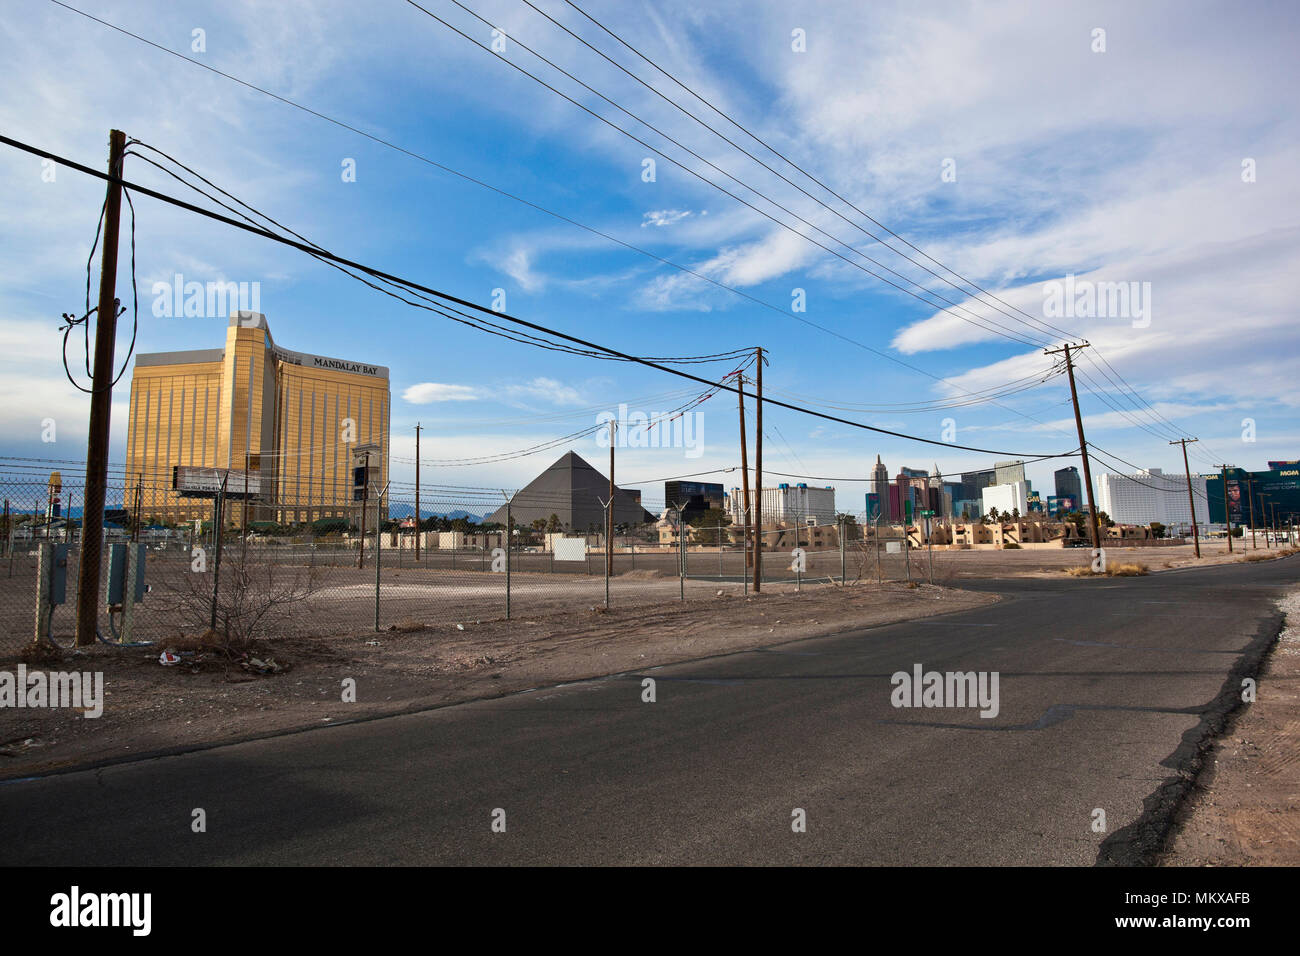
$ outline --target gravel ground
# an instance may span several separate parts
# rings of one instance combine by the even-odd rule
[[[1172,866],[1229,866],[1262,865],[1293,866],[1300,862],[1300,590],[1279,603],[1288,623],[1258,678],[1257,700],[1243,709],[1209,754],[1193,795],[1182,812],[1161,864]]]

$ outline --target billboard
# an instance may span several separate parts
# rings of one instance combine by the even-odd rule
[[[1275,520],[1283,524],[1300,515],[1300,466],[1291,466],[1284,462],[1277,462],[1285,467],[1261,472],[1248,472],[1237,469],[1230,470],[1226,477],[1226,496],[1223,473],[1212,473],[1205,475],[1211,523],[1224,523],[1226,498],[1226,515],[1234,525],[1263,527]]]
[[[246,471],[240,470],[177,465],[172,468],[172,487],[181,497],[214,498],[221,491],[224,481],[225,493],[228,498],[258,497],[261,492],[261,475],[257,470]]]
[[[1048,504],[1048,513],[1054,516],[1060,516],[1078,510],[1078,502],[1074,496],[1049,496],[1047,500]]]

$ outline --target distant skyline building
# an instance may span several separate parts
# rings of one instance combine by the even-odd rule
[[[1002,485],[1026,481],[1025,469],[1023,460],[1009,460],[1011,461],[996,462],[994,466],[995,477],[993,484]]]
[[[995,471],[991,469],[962,473],[960,477],[961,483],[961,493],[958,499],[962,500],[979,502],[981,498],[981,491],[995,483]]]
[[[724,510],[725,487],[719,483],[674,480],[665,483],[665,507],[683,506],[681,510],[688,524],[705,512],[713,509]],[[743,508],[743,494],[739,494],[740,502]]]
[[[229,319],[224,348],[136,354],[130,391],[126,459],[126,504],[133,505],[134,483],[139,482],[141,517],[169,521],[212,517],[211,500],[179,496],[172,488],[176,469],[214,469],[239,484],[248,468],[250,485],[258,488],[248,519],[289,523],[356,516],[358,507],[354,500],[354,454],[360,446],[375,449],[369,479],[378,488],[388,483],[390,396],[388,369],[379,365],[291,351],[275,344],[263,313],[237,310]],[[243,521],[243,507],[228,509],[230,520]]]
[[[568,452],[514,495],[510,507],[510,519],[517,526],[527,526],[539,519],[546,521],[554,514],[564,531],[572,533],[602,533],[605,526],[605,512],[603,502],[609,499],[609,479],[574,452]],[[614,525],[635,525],[653,522],[656,517],[645,510],[630,492],[616,486],[614,496]],[[506,523],[507,509],[504,504],[485,519],[502,525]]]
[[[869,486],[867,513],[868,518],[874,518],[871,496],[875,495],[875,502],[878,513],[882,521],[889,521],[892,516],[890,505],[890,482],[887,468],[882,462],[879,454],[876,463],[873,468]]]
[[[1075,501],[1081,500],[1082,495],[1081,477],[1076,466],[1067,466],[1054,472],[1054,489],[1056,498],[1071,498]]]
[[[1161,469],[1153,468],[1130,475],[1101,474],[1097,490],[1097,509],[1118,523],[1142,525],[1158,522],[1168,526],[1191,526],[1192,516],[1188,501],[1187,478],[1186,474],[1165,474]],[[1197,522],[1208,523],[1210,516],[1206,478],[1192,475],[1192,491]]]
[[[765,526],[772,523],[791,525],[833,525],[836,521],[835,490],[831,485],[822,488],[810,487],[805,483],[794,484],[782,483],[774,487],[762,488],[762,519]],[[734,525],[743,522],[741,495],[734,490],[728,497],[729,510]]]

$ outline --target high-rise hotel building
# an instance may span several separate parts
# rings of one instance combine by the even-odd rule
[[[177,521],[211,517],[211,502],[179,495],[173,488],[173,476],[178,465],[229,470],[237,485],[246,467],[261,491],[249,508],[249,521],[305,522],[323,518],[356,516],[358,507],[353,500],[353,460],[357,446],[378,445],[378,467],[371,470],[371,481],[381,488],[388,479],[390,393],[387,367],[291,351],[275,345],[263,314],[237,311],[230,317],[224,349],[141,354],[136,357],[130,397],[125,503],[131,509],[139,484],[141,517]],[[242,521],[243,507],[231,507],[227,513],[236,523]]]

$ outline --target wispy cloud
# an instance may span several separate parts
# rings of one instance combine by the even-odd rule
[[[524,384],[506,385],[503,390],[504,396],[517,401],[539,401],[554,405],[566,405],[577,406],[589,404],[578,389],[550,377],[537,377]]]
[[[666,209],[646,212],[641,223],[642,229],[648,226],[663,227],[670,226],[683,221],[696,214],[690,210]],[[707,211],[700,214],[707,215]]]
[[[474,401],[480,398],[478,390],[470,386],[454,384],[426,382],[413,385],[405,389],[402,394],[403,401],[413,404],[430,404],[440,402],[453,402]]]

